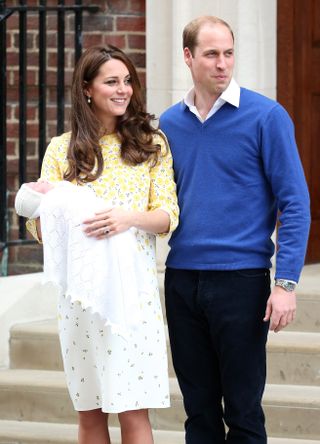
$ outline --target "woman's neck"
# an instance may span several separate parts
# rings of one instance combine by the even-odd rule
[[[101,136],[106,135],[112,134],[115,132],[116,128],[117,119],[114,117],[110,118],[99,118],[99,119],[101,123]]]

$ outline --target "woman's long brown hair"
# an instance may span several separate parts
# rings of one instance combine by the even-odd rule
[[[160,146],[153,143],[153,135],[159,132],[151,124],[154,116],[146,112],[144,106],[141,94],[141,85],[135,67],[128,57],[119,49],[111,45],[104,47],[97,46],[87,49],[79,59],[74,71],[71,92],[71,138],[67,154],[68,168],[63,179],[70,181],[74,179],[81,183],[94,181],[101,175],[103,168],[103,159],[99,142],[101,135],[101,123],[95,115],[87,101],[84,90],[98,74],[100,66],[111,59],[116,59],[122,61],[128,69],[131,79],[133,93],[126,112],[123,116],[118,117],[116,129],[121,141],[121,157],[127,164],[136,165],[150,159],[155,165],[160,154]]]

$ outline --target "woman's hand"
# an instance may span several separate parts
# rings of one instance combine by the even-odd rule
[[[87,236],[92,237],[99,239],[103,239],[109,237],[113,235],[118,234],[127,230],[133,226],[134,216],[135,212],[133,211],[125,210],[121,208],[113,208],[105,210],[98,212],[93,218],[87,219],[82,223],[86,226],[84,230]]]
[[[103,239],[125,231],[132,227],[151,233],[167,233],[170,226],[170,218],[167,212],[161,209],[158,209],[150,211],[141,211],[125,210],[121,208],[113,208],[98,212],[93,218],[87,219],[82,223],[86,226],[84,232],[89,236],[98,239]]]

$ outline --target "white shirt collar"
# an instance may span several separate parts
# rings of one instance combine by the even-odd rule
[[[205,120],[209,118],[223,106],[226,102],[238,108],[240,104],[240,88],[236,81],[232,78],[227,88],[219,97],[213,105],[207,116]],[[202,122],[204,121],[201,117],[197,109],[194,104],[194,100],[195,92],[193,86],[185,95],[184,100],[185,105],[189,107],[190,111],[194,113]]]
[[[240,87],[234,79],[235,78],[232,78],[230,83],[226,89],[221,95],[220,98],[224,100],[230,104],[238,108],[240,104]]]

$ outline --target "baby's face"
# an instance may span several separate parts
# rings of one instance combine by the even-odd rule
[[[30,182],[25,184],[27,185],[27,186],[40,193],[42,193],[44,194],[51,190],[53,187],[53,185],[47,182]]]

